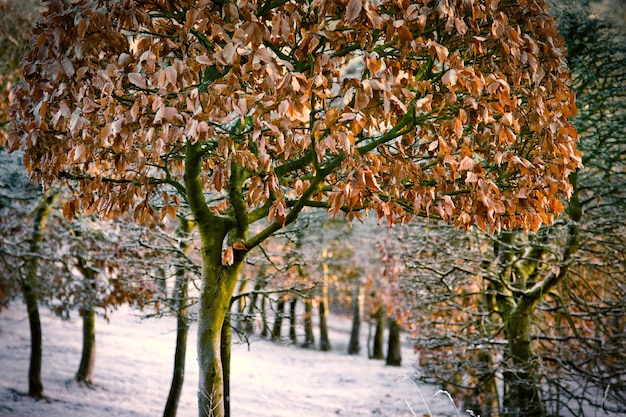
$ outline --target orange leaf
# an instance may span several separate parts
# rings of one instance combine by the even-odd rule
[[[377,182],[373,174],[370,170],[365,170],[364,175],[365,183],[367,187],[375,189],[376,191],[381,192],[382,190],[377,183]]]
[[[232,265],[234,262],[234,254],[233,249],[232,247],[228,247],[223,253],[222,260],[222,264],[228,266]]]
[[[236,250],[242,251],[246,251],[249,249],[240,241],[236,241],[232,246],[233,249]]]
[[[457,73],[457,71],[453,69],[449,69],[442,77],[442,83],[448,87],[455,86],[457,83],[458,78]]]
[[[459,171],[467,171],[472,170],[474,166],[474,162],[472,158],[468,156],[465,156],[462,160],[459,166]]]

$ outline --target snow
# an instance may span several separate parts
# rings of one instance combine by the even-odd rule
[[[36,401],[26,396],[30,345],[30,337],[26,310],[23,304],[16,302],[0,314],[0,417],[102,417],[106,416],[151,417],[162,415],[171,380],[175,342],[175,322],[174,318],[141,319],[138,312],[123,308],[113,313],[109,323],[99,318],[96,324],[96,387],[92,389],[81,387],[71,381],[81,356],[81,320],[63,321],[42,308],[43,350],[42,376],[46,400]],[[233,346],[232,361],[231,408],[233,416],[281,417],[286,416],[326,417],[334,415],[357,416],[447,416],[468,415],[457,411],[446,395],[435,395],[438,388],[414,381],[416,357],[408,345],[404,347],[402,367],[388,367],[381,361],[368,360],[366,351],[355,357],[346,353],[350,324],[347,318],[330,316],[330,337],[334,351],[324,352],[264,340],[253,336],[250,345],[240,343]],[[195,346],[195,326],[189,332],[185,383],[178,411],[179,416],[198,416],[196,403],[197,369]],[[365,351],[367,332],[362,332],[361,347]]]

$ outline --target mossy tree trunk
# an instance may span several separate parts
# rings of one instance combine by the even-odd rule
[[[225,417],[224,370],[222,359],[222,338],[223,328],[244,258],[244,254],[234,253],[230,259],[222,259],[223,244],[231,231],[236,230],[235,238],[246,238],[248,224],[241,189],[245,179],[236,166],[232,167],[229,194],[232,204],[236,206],[237,220],[218,216],[211,211],[204,197],[201,178],[202,171],[201,163],[203,152],[200,143],[192,144],[188,142],[184,177],[188,200],[201,240],[202,278],[199,299],[197,350],[199,367],[198,404],[200,417]]]
[[[199,306],[199,318],[197,348],[200,373],[198,394],[200,417],[220,417],[225,416],[224,377],[224,370],[222,364],[222,336],[223,328],[237,280],[239,270],[241,266],[240,262],[231,266],[222,266],[221,261],[221,241],[225,236],[225,232],[221,233],[221,238],[219,245],[210,243],[220,237],[220,230],[210,230],[208,234],[203,225],[199,225],[203,243],[202,255],[203,259],[203,275]]]
[[[494,289],[497,293],[496,304],[504,325],[504,332],[507,339],[507,355],[509,359],[509,366],[505,373],[505,382],[503,400],[503,415],[512,417],[533,416],[542,417],[545,413],[541,400],[537,377],[538,371],[532,347],[531,333],[532,313],[537,301],[531,305],[520,296],[512,285],[518,282],[519,266],[516,262],[516,254],[519,249],[516,245],[517,233],[508,231],[500,234],[494,248],[497,256],[497,279],[494,284]]]
[[[311,197],[319,191],[323,179],[336,169],[345,157],[342,153],[317,172],[307,189],[284,218],[272,222],[260,232],[248,240],[248,230],[251,223],[267,217],[270,213],[271,202],[248,213],[244,192],[244,183],[251,175],[234,161],[230,162],[230,175],[226,191],[229,208],[225,213],[217,213],[212,210],[205,198],[203,184],[203,160],[207,151],[202,142],[193,143],[189,141],[186,145],[184,176],[184,194],[199,232],[201,244],[202,276],[199,298],[197,350],[199,370],[198,397],[199,417],[225,417],[225,408],[223,352],[222,336],[225,322],[244,260],[249,250],[259,245],[283,227],[295,221]],[[281,169],[289,171],[292,165]]]
[[[20,282],[23,293],[28,315],[31,337],[31,351],[28,376],[28,396],[39,399],[44,398],[44,391],[41,378],[42,356],[42,334],[41,321],[38,306],[38,286],[39,258],[40,248],[43,238],[51,205],[58,193],[54,191],[46,194],[42,196],[38,205],[35,210],[33,224],[33,230],[29,244],[30,257],[26,260],[26,275]]]
[[[543,256],[541,245],[528,248],[521,260],[516,261],[516,232],[503,232],[496,244],[496,250],[498,269],[497,279],[491,281],[497,294],[496,305],[503,322],[505,335],[507,339],[507,355],[510,361],[510,368],[505,373],[505,383],[501,415],[509,417],[541,417],[547,414],[541,398],[539,361],[534,351],[532,329],[534,311],[543,298],[547,294],[567,277],[572,256],[578,250],[579,240],[579,224],[582,214],[577,185],[577,172],[569,177],[574,190],[569,202],[567,212],[569,219],[567,237],[561,252],[558,266],[541,278],[539,265]]]
[[[509,385],[505,393],[503,403],[505,407],[503,415],[519,417],[544,416],[545,412],[541,399],[538,372],[537,359],[533,351],[531,335],[532,311],[530,307],[523,309],[516,309],[505,321],[505,331],[508,341],[508,353],[511,358],[511,367],[508,371],[509,376],[508,381]]]

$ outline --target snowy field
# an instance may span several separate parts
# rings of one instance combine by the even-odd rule
[[[0,313],[0,417],[156,417],[162,415],[171,379],[175,339],[175,320],[171,318],[143,320],[128,308],[114,312],[109,323],[99,318],[96,324],[97,357],[96,362],[96,387],[92,389],[79,387],[71,381],[80,361],[81,349],[81,320],[61,321],[46,310],[41,310],[44,341],[42,377],[47,400],[35,401],[26,396],[30,343],[28,323],[24,305],[15,301],[10,308]],[[445,394],[438,394],[435,387],[413,382],[415,356],[407,345],[403,351],[403,367],[386,367],[383,361],[367,360],[365,349],[367,328],[362,334],[362,353],[358,356],[346,355],[350,323],[346,318],[330,317],[330,336],[333,352],[322,352],[255,339],[250,346],[239,344],[233,347],[232,370],[232,415],[237,417],[254,416],[266,417],[393,416],[467,416],[463,410],[457,411]],[[195,327],[190,332],[186,377],[178,415],[188,417],[197,415],[196,400],[197,370],[195,344]]]

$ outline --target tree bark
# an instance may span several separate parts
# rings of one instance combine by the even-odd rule
[[[42,196],[36,209],[33,224],[33,232],[31,238],[29,247],[31,256],[26,263],[26,277],[21,281],[21,285],[27,310],[31,335],[31,351],[28,378],[29,389],[28,390],[28,395],[34,398],[40,399],[44,397],[44,392],[41,378],[42,356],[42,333],[40,316],[38,306],[38,297],[37,284],[39,260],[38,256],[46,225],[49,213],[50,207],[58,192],[51,192]]]
[[[389,325],[389,330],[388,349],[386,361],[386,365],[391,366],[401,366],[402,359],[401,350],[401,329],[396,319],[391,319]]]
[[[498,309],[503,318],[505,334],[508,342],[508,352],[511,362],[511,369],[506,372],[502,415],[509,417],[541,417],[547,414],[541,399],[538,363],[532,344],[532,323],[534,310],[543,297],[567,277],[571,258],[578,249],[579,241],[578,223],[583,215],[577,185],[577,173],[573,173],[570,178],[574,191],[570,199],[567,211],[571,221],[568,227],[568,236],[561,254],[560,265],[541,280],[535,283],[536,276],[528,282],[529,288],[524,287],[524,294],[516,296],[511,290],[514,276],[518,275],[524,278],[537,269],[536,265],[527,263],[514,265],[512,252],[515,236],[514,232],[503,233],[495,248],[498,256],[498,279],[494,284],[498,294],[496,298]],[[540,262],[540,257],[535,255],[535,263]]]
[[[95,310],[91,307],[88,307],[81,309],[80,314],[82,318],[83,328],[82,334],[83,336],[83,342],[81,359],[78,370],[75,376],[75,380],[88,386],[93,386],[94,382],[96,352],[95,317]]]
[[[198,393],[199,401],[199,411],[201,417],[225,417],[224,372],[222,358],[222,337],[223,327],[237,279],[238,268],[218,266],[207,260],[203,274],[203,285],[201,290],[199,311],[198,338],[197,346],[200,376]]]
[[[375,317],[376,323],[374,339],[372,359],[382,360],[385,359],[384,348],[384,340],[385,318],[385,312],[382,306],[376,310]]]
[[[354,288],[352,304],[353,310],[353,316],[350,340],[348,346],[348,354],[353,355],[358,355],[360,351],[360,330],[361,326],[362,294],[361,295],[362,288],[360,280],[357,279],[355,283],[355,288]]]
[[[185,363],[188,334],[188,324],[186,315],[181,315],[177,317],[177,333],[174,360],[174,367],[172,380],[163,415],[163,417],[175,417],[176,415],[184,381]]]

